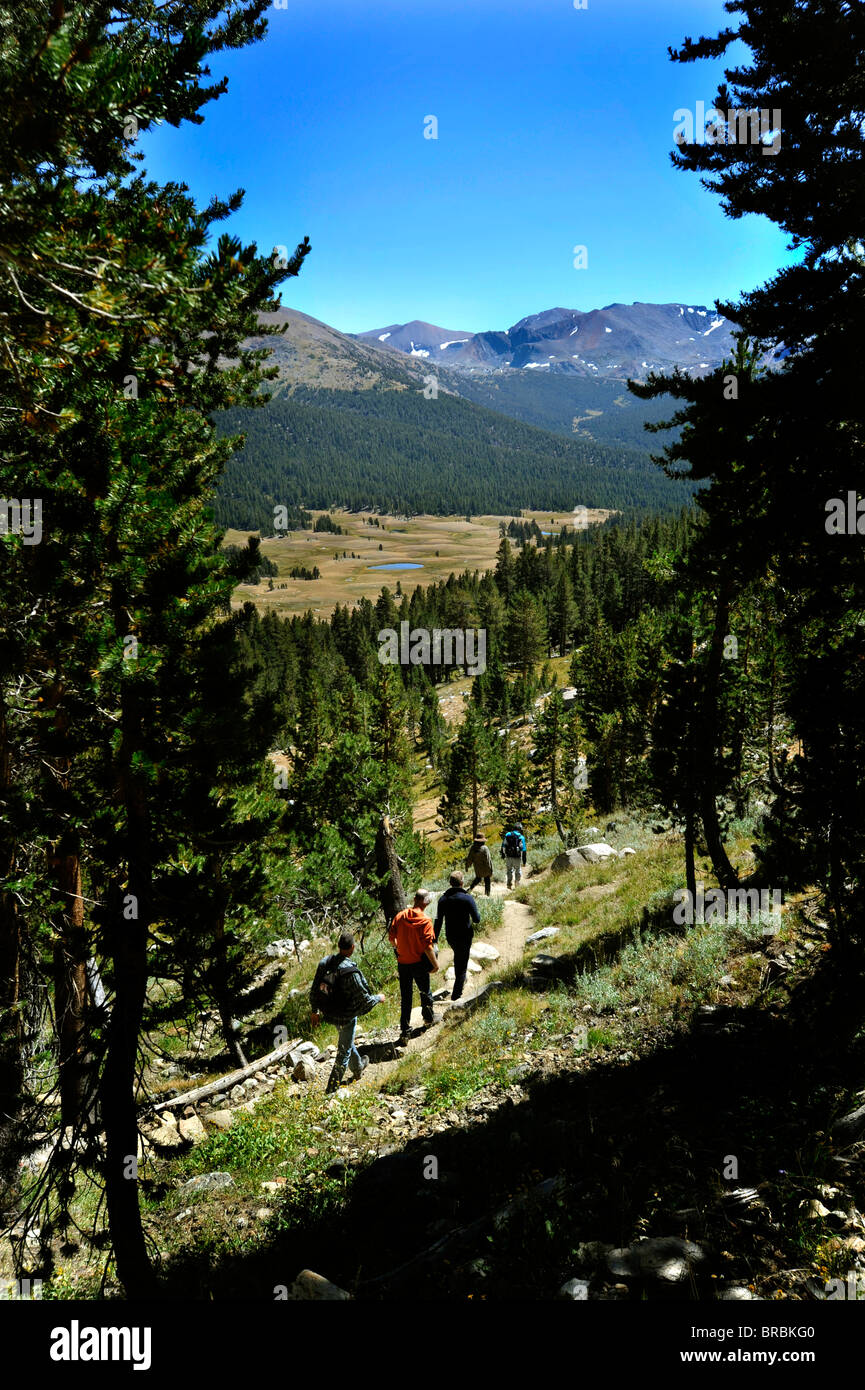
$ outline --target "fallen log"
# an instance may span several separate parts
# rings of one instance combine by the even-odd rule
[[[178,1105],[190,1104],[226,1090],[251,1076],[256,1072],[272,1065],[284,1057],[304,1039],[301,1038],[282,1044],[270,1053],[206,1085],[182,1092],[176,1096],[145,1108],[157,1112]]]

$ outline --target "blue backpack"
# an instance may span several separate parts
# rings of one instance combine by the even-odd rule
[[[503,843],[506,855],[509,857],[517,857],[521,854],[522,850],[521,838],[518,832],[512,830],[506,833]]]

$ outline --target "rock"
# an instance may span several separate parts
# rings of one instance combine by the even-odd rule
[[[613,1248],[611,1245],[598,1241],[591,1241],[578,1244],[574,1252],[575,1259],[580,1264],[598,1265]]]
[[[455,980],[455,968],[451,965],[447,970],[444,978],[447,983],[453,983]]]
[[[849,1113],[833,1125],[832,1132],[835,1137],[845,1143],[851,1143],[865,1135],[865,1103],[855,1110]]]
[[[316,1070],[315,1063],[308,1057],[302,1057],[292,1071],[292,1079],[298,1082],[310,1082],[314,1080],[316,1076]]]
[[[470,948],[470,959],[493,961],[500,959],[500,952],[488,943],[483,941],[474,942]]]
[[[248,1096],[255,1094],[258,1088],[257,1083],[253,1078],[249,1078],[240,1084],[240,1089]]]
[[[482,973],[482,967],[478,962],[470,958],[467,964],[467,974]]]
[[[226,1109],[220,1109],[209,1112],[207,1117],[208,1123],[213,1125],[220,1130],[225,1130],[229,1128],[234,1118],[230,1110]]]
[[[175,1222],[179,1223],[185,1220],[189,1217],[193,1215],[193,1208],[186,1208],[175,1216]]]
[[[574,868],[579,867],[585,862],[581,857],[577,849],[569,849],[558,854],[552,862],[551,867],[552,872],[557,873],[567,871]]]
[[[619,856],[620,858],[628,856],[635,855],[636,851],[631,847],[623,847],[621,851],[619,851]]]
[[[245,1099],[245,1093],[240,1085],[235,1085],[231,1090],[229,1094],[231,1100],[237,1103]]]
[[[558,1297],[565,1300],[584,1301],[588,1299],[588,1283],[584,1280],[577,1278],[572,1278],[564,1283],[558,1291]]]
[[[309,1301],[346,1301],[351,1299],[351,1294],[335,1285],[322,1276],[308,1269],[300,1271],[288,1293],[289,1299]]]
[[[431,993],[433,1000],[437,1002],[449,996],[450,992],[447,988],[443,987]]]
[[[217,1171],[197,1176],[190,1179],[181,1185],[180,1191],[191,1194],[196,1194],[224,1190],[234,1186],[234,1181],[230,1173]]]
[[[586,863],[604,862],[612,857],[617,857],[616,852],[611,846],[599,842],[584,845],[564,851],[558,854],[552,862],[551,869],[557,873],[580,867]]]
[[[282,958],[294,954],[294,945],[292,940],[288,939],[280,939],[272,943],[265,947],[265,953],[268,957],[275,958]]]
[[[316,1061],[321,1054],[315,1043],[310,1041],[304,1041],[298,1044],[297,1051],[302,1055],[307,1055]]]
[[[267,1207],[262,1207],[256,1210],[255,1215],[256,1220],[262,1221],[266,1221],[272,1216],[272,1209]]]
[[[203,1141],[207,1136],[207,1131],[198,1116],[194,1114],[181,1120],[179,1124],[179,1130],[180,1134],[185,1140],[194,1144]]]
[[[588,837],[594,837],[596,840],[600,838],[601,833],[598,827],[588,827],[583,833]]]
[[[541,953],[532,958],[531,964],[536,970],[543,971],[550,971],[554,969],[557,961],[556,957]]]
[[[162,1113],[162,1124],[170,1128],[177,1129],[178,1125],[177,1118],[172,1111],[168,1110]]]
[[[182,1147],[184,1140],[177,1126],[171,1126],[164,1124],[149,1135],[149,1142],[159,1148],[168,1149]]]
[[[675,1236],[651,1238],[635,1242],[630,1246],[609,1251],[606,1257],[607,1266],[612,1274],[620,1278],[643,1279],[652,1279],[667,1283],[679,1283],[687,1278],[690,1270],[705,1259],[703,1251],[693,1242]]]
[[[548,927],[539,930],[526,938],[525,945],[530,945],[542,940],[550,938],[558,934],[561,928],[556,927]]]
[[[806,1218],[810,1220],[821,1219],[829,1216],[831,1211],[821,1202],[817,1199],[813,1199],[809,1201],[806,1199],[799,1203],[799,1209],[802,1210]]]
[[[752,1300],[753,1296],[751,1292],[747,1287],[741,1286],[732,1286],[719,1290],[716,1295],[717,1298],[724,1301],[741,1301]]]
[[[492,990],[503,986],[504,981],[496,980],[491,980],[481,987],[475,995],[462,997],[451,1005],[451,1010],[460,1010],[468,1012],[472,1010],[482,1001],[487,998]]]
[[[586,862],[593,863],[602,862],[613,857],[617,857],[616,852],[612,847],[601,842],[597,842],[584,845],[578,847],[577,854]]]

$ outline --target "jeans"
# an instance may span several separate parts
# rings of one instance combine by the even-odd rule
[[[521,856],[506,856],[507,888],[510,889],[512,885],[512,879],[515,874],[515,881],[518,885],[521,881]]]
[[[422,1015],[425,1022],[430,1023],[434,1020],[433,1004],[430,983],[430,967],[426,958],[410,964],[397,963],[400,988],[401,1010],[400,1028],[401,1034],[407,1034],[409,1030],[413,996],[413,986],[416,981],[420,997]]]
[[[491,877],[484,877],[483,880],[485,888],[485,895],[489,896],[491,892]],[[476,876],[468,891],[472,891],[478,884],[481,880],[481,876]]]
[[[469,956],[474,934],[473,927],[447,927],[447,934],[448,941],[453,951],[453,962],[455,977],[451,998],[454,1002],[461,997],[465,982],[467,972]]]
[[[357,1017],[347,1023],[339,1026],[336,1054],[332,1071],[326,1088],[328,1092],[335,1091],[340,1084],[347,1064],[355,1078],[359,1077],[363,1069],[360,1056],[354,1045],[354,1040],[357,1022]]]

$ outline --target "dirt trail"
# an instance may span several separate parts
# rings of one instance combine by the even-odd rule
[[[489,980],[497,978],[506,967],[522,959],[526,937],[530,934],[534,923],[534,915],[530,907],[515,900],[502,883],[492,882],[492,896],[504,897],[502,925],[491,935],[475,938],[494,947],[499,953],[499,959],[481,967],[480,973],[468,973],[463,993],[464,998],[473,997]],[[422,1031],[423,1021],[419,1006],[413,1009],[411,1017],[412,1034],[406,1047],[406,1053],[422,1052],[431,1048],[435,1043],[441,1023],[451,1006],[449,1001],[436,1001],[435,1006],[437,1023]],[[399,1065],[398,1059],[371,1064],[358,1084],[376,1090]],[[453,959],[453,952],[443,944],[439,953],[440,970],[432,978],[433,992],[444,987],[450,989],[451,985],[444,977]],[[362,1054],[364,1047],[362,1039],[357,1045]]]

